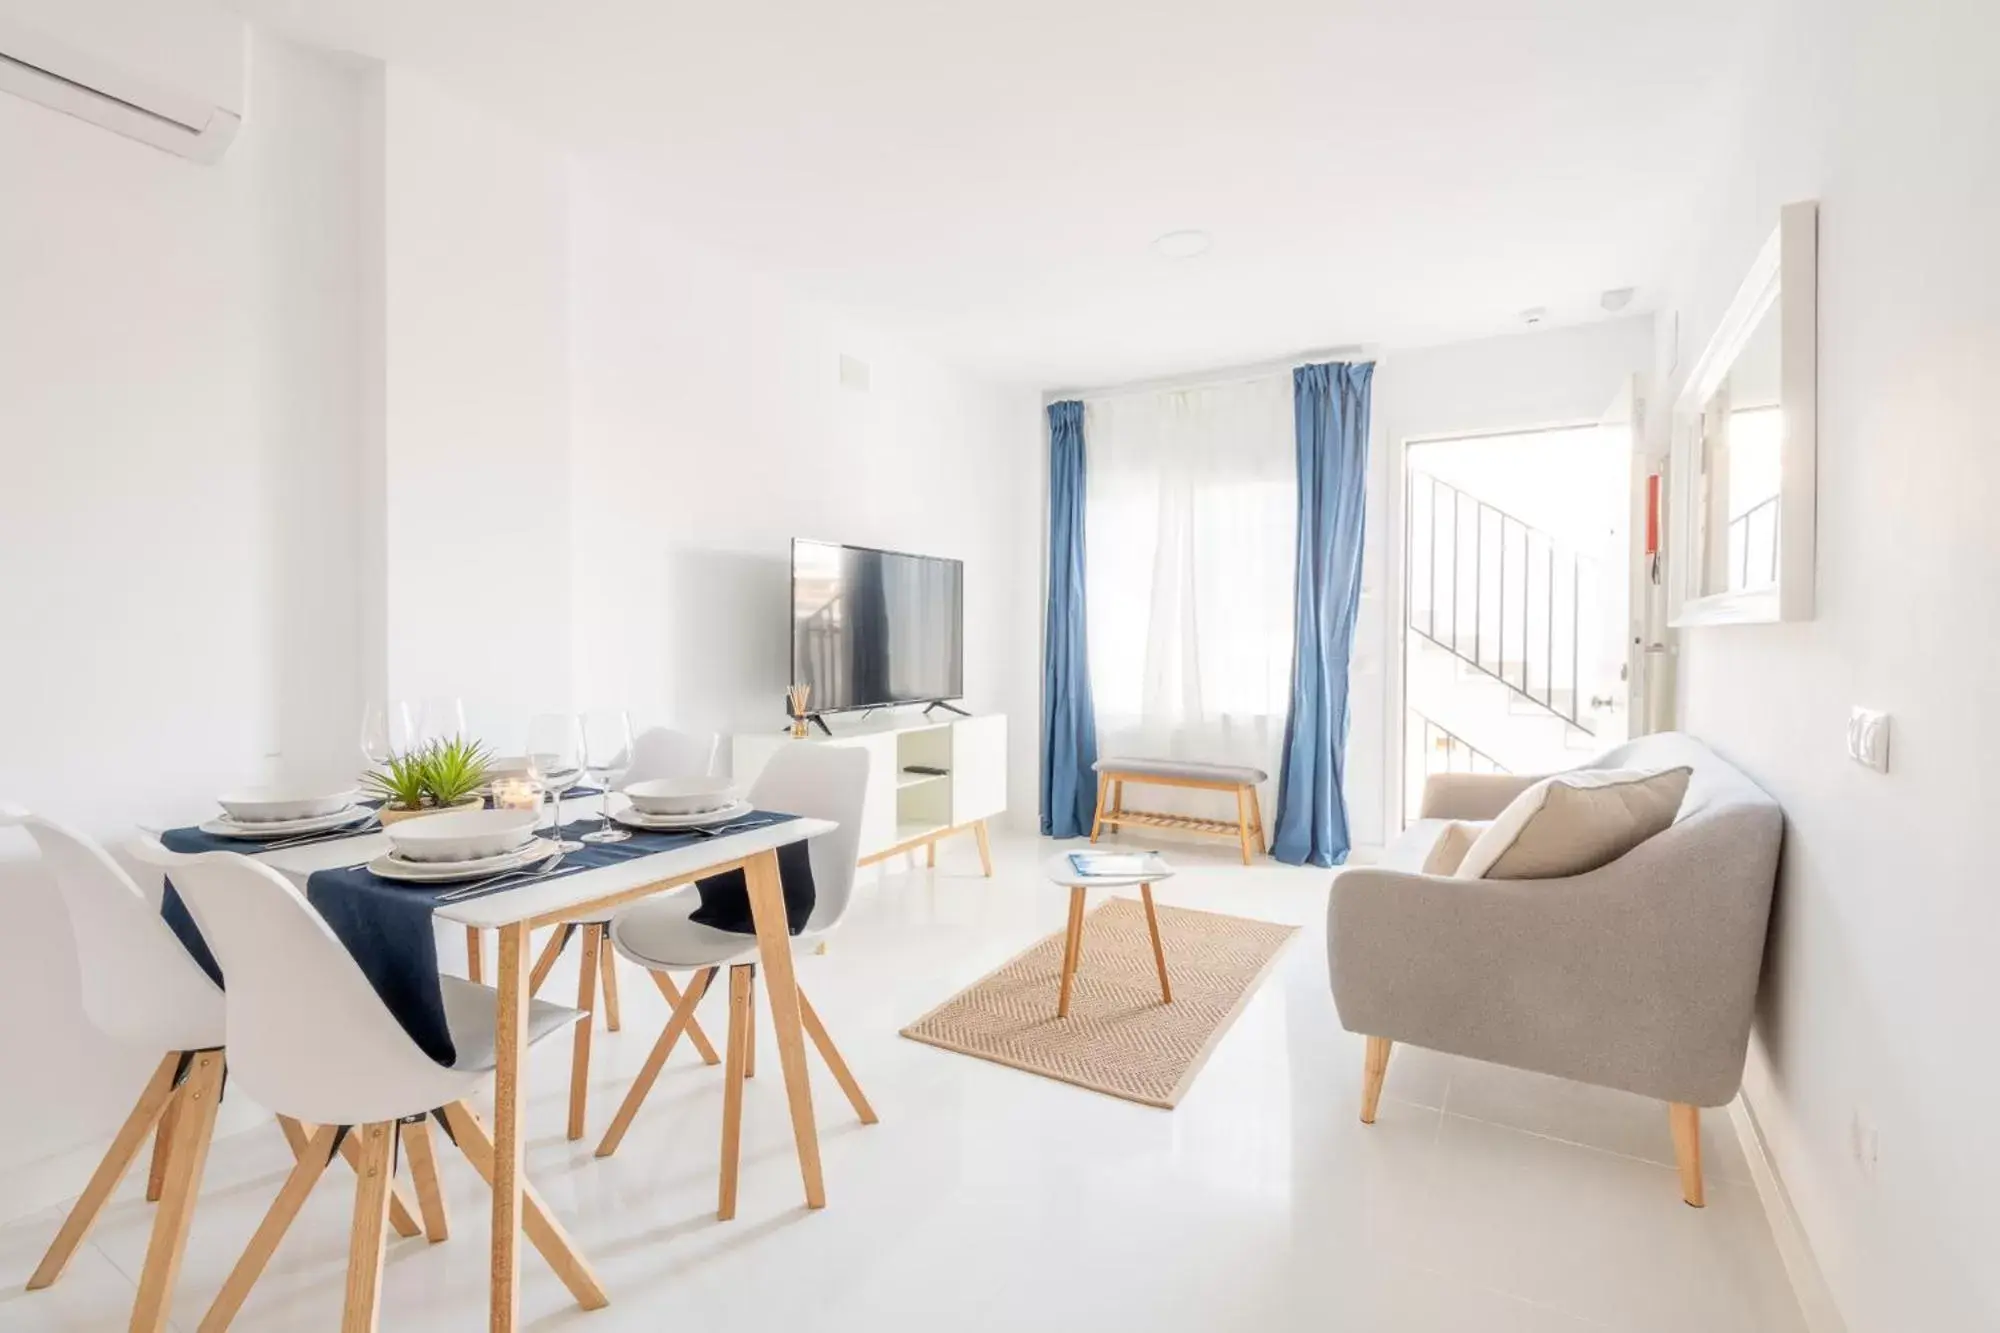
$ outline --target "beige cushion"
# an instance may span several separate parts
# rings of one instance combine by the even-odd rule
[[[1580,770],[1553,776],[1534,784],[1507,806],[1473,842],[1453,872],[1460,879],[1549,879],[1581,874],[1609,863],[1674,823],[1693,770],[1679,767],[1655,772],[1632,770]]]
[[[1386,846],[1374,863],[1384,868],[1415,874],[1450,876],[1487,822],[1483,821],[1461,821],[1433,818],[1420,818],[1411,822],[1404,832]]]
[[[1421,873],[1436,876],[1453,876],[1477,840],[1490,825],[1492,821],[1468,821],[1452,820],[1445,822],[1445,827],[1433,845],[1421,868]]]

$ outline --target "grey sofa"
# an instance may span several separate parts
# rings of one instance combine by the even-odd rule
[[[1739,1090],[1782,837],[1782,812],[1765,792],[1691,736],[1668,732],[1635,740],[1593,761],[1592,767],[1659,769],[1688,764],[1694,772],[1674,825],[1592,873],[1556,880],[1458,880],[1420,870],[1453,821],[1488,821],[1536,778],[1505,775],[1439,775],[1427,784],[1420,820],[1388,849],[1381,864],[1347,869],[1336,875],[1331,895],[1328,944],[1333,996],[1344,1027],[1369,1038],[1362,1119],[1372,1124],[1394,1041],[1635,1092],[1668,1101],[1686,1201],[1700,1206],[1699,1109],[1726,1104]]]

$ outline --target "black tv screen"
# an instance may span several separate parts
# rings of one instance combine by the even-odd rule
[[[963,562],[795,538],[793,548],[792,683],[811,685],[806,707],[811,712],[955,699],[963,695]]]

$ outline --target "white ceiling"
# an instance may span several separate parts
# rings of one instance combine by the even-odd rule
[[[1601,290],[1634,285],[1642,309],[1679,247],[1679,229],[1736,106],[1744,0],[876,0],[692,3],[643,0],[236,0],[236,8],[291,34],[406,64],[585,155],[642,171],[673,207],[673,226],[985,374],[1044,387],[1093,385],[1359,343],[1388,347],[1517,330],[1524,307],[1548,306],[1552,324],[1597,317]],[[1148,250],[1155,235],[1192,226],[1213,232],[1215,248],[1196,260],[1164,260]]]

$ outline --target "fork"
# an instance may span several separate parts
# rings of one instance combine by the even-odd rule
[[[711,838],[731,833],[759,828],[776,821],[761,817],[712,827],[692,827],[686,831],[703,838]]]
[[[380,829],[379,816],[371,816],[367,821],[333,830],[300,835],[260,845],[259,851],[274,851],[306,846],[374,832]]]
[[[532,865],[504,872],[459,887],[439,896],[435,901],[439,903],[451,902],[478,894],[513,879],[518,879],[523,883],[544,877],[554,872],[567,853],[557,852]]]

